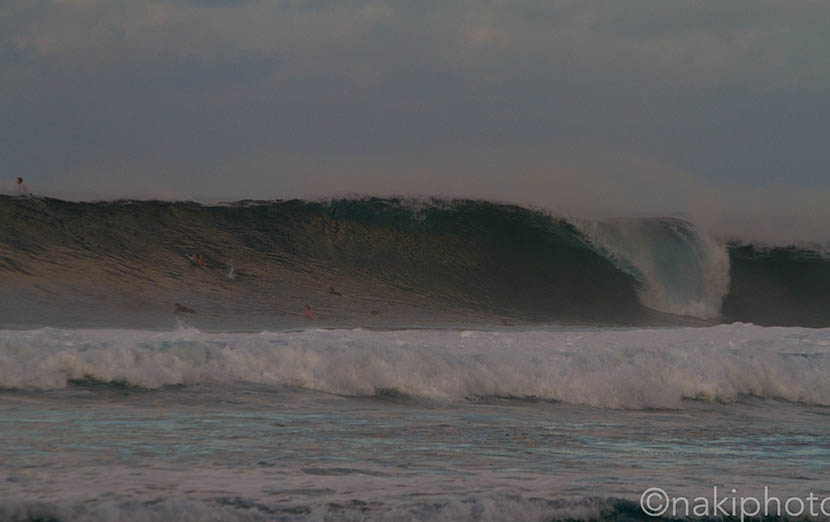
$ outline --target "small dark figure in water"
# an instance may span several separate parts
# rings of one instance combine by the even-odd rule
[[[207,264],[205,260],[203,259],[199,253],[194,253],[191,258],[191,261],[193,264],[202,268],[207,268]]]
[[[23,177],[16,177],[16,186],[18,195],[24,196],[31,197],[31,195],[27,187],[23,182]]]
[[[305,304],[304,309],[304,314],[307,319],[312,319],[310,320],[318,319],[317,315],[308,304]]]
[[[369,317],[377,317],[381,314],[376,310],[373,310],[369,311]]]
[[[500,322],[501,325],[504,326],[513,326],[513,324],[504,319],[503,318]]]
[[[174,308],[174,313],[180,314],[182,313],[193,314],[198,313],[193,309],[189,308],[178,303],[175,303]]]
[[[335,290],[333,286],[330,286],[328,289],[327,293],[333,295],[338,296],[342,296],[342,293],[339,292]]]

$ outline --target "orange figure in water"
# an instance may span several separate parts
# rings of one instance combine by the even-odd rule
[[[203,259],[199,253],[194,253],[191,258],[191,262],[195,265],[196,265],[202,268],[207,268],[207,264],[205,260]]]
[[[312,319],[310,320],[318,319],[317,315],[308,304],[305,304],[304,309],[304,314],[307,319]]]

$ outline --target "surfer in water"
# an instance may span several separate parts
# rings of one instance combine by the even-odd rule
[[[23,183],[23,177],[16,177],[16,191],[17,195],[21,196],[32,197],[25,183]]]
[[[205,260],[203,259],[199,253],[194,253],[191,257],[190,259],[192,264],[193,264],[202,268],[207,268],[207,264]]]
[[[304,314],[307,319],[312,319],[310,320],[318,319],[318,318],[317,314],[313,311],[309,304],[305,304],[304,309]]]
[[[179,303],[175,303],[174,308],[174,313],[179,314],[187,313],[188,314],[193,314],[197,313],[195,310],[182,305]]]
[[[327,293],[333,295],[338,296],[342,296],[342,293],[339,292],[335,290],[333,286],[329,286]]]

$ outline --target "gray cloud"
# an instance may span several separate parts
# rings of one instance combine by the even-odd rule
[[[45,192],[218,198],[324,195],[336,192],[448,193],[526,201],[556,207],[569,200],[576,207],[691,211],[728,200],[753,208],[745,195],[761,187],[788,187],[788,201],[797,208],[797,193],[829,191],[826,114],[830,114],[830,34],[824,26],[830,8],[819,2],[758,1],[669,3],[654,0],[604,1],[388,1],[75,0],[0,3],[0,167],[10,176],[21,174]]]

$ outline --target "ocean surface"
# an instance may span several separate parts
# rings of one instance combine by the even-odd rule
[[[715,486],[721,495],[789,498],[830,497],[830,243],[764,244],[719,235],[678,217],[578,219],[508,204],[464,200],[355,198],[324,201],[248,201],[210,205],[187,202],[125,201],[88,203],[0,197],[0,521],[449,520],[655,520],[639,504],[645,490],[658,487],[672,498],[711,498]],[[721,519],[713,509],[699,518]]]

